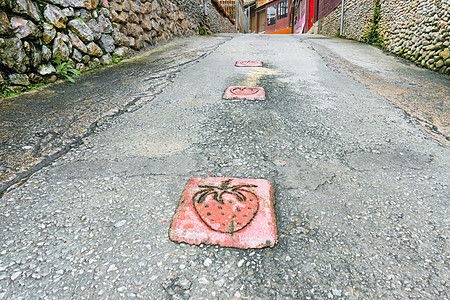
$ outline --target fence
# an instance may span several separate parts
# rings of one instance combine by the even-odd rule
[[[241,0],[218,0],[222,6],[224,8],[225,12],[230,19],[234,21],[236,28],[239,32],[242,32],[247,33],[249,29],[248,30],[249,24],[248,15],[245,13],[244,8],[244,2]]]

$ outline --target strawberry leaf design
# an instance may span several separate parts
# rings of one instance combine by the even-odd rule
[[[199,190],[194,194],[193,199],[194,208],[202,221],[211,229],[219,232],[232,234],[245,228],[253,220],[259,209],[259,202],[257,196],[251,189],[257,187],[256,185],[248,184],[231,185],[231,179],[222,181],[219,185],[199,185]]]

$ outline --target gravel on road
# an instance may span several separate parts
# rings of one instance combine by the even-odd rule
[[[30,177],[23,185],[11,190],[0,199],[0,299],[375,299],[449,299],[449,251],[448,247],[450,150],[427,133],[416,119],[350,76],[331,68],[304,37],[285,35],[222,35],[201,40],[219,46],[207,56],[179,71],[158,95],[135,109],[102,122],[82,139],[83,143]],[[262,178],[274,182],[279,244],[273,248],[246,250],[213,246],[196,246],[171,242],[168,238],[168,229],[184,187],[190,177]],[[222,100],[223,91],[232,86],[263,86],[267,92],[265,101]],[[129,74],[127,79],[135,96],[149,88],[146,81],[152,74],[142,66],[142,71]],[[264,61],[263,68],[235,68],[234,63],[239,59]],[[363,49],[370,56],[372,47],[362,44],[352,45]]]

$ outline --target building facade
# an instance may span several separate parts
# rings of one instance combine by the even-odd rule
[[[255,32],[264,32],[267,34],[297,34],[306,33],[311,29],[313,25],[319,18],[319,11],[323,12],[327,10],[327,5],[329,2],[318,0],[257,0],[255,17],[256,21],[256,28]]]

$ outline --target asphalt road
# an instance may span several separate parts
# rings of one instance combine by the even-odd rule
[[[8,191],[0,200],[0,299],[321,299],[449,299],[449,182],[450,152],[445,135],[446,108],[429,121],[404,110],[396,103],[403,97],[384,94],[374,87],[380,79],[401,72],[402,88],[420,78],[444,92],[441,107],[448,107],[449,78],[417,68],[367,45],[341,40],[282,35],[222,35],[220,36],[179,40],[167,46],[181,63],[174,62],[173,71],[165,76],[153,75],[151,66],[158,65],[154,75],[164,71],[160,61],[145,56],[81,79],[82,86],[89,86],[89,78],[102,78],[105,101],[122,101],[113,117],[96,110],[96,126],[87,120],[81,144],[56,161],[47,157],[49,165],[40,169],[21,185]],[[274,182],[279,240],[277,247],[253,250],[177,244],[168,239],[169,225],[185,185],[192,176],[259,178]],[[223,91],[230,85],[257,85],[266,88],[267,101],[222,100]],[[264,62],[264,68],[235,68],[234,64],[237,59],[258,59]],[[147,83],[156,77],[167,79],[162,87]],[[82,99],[89,97],[89,90],[78,89]],[[377,75],[372,82],[363,80],[371,72]],[[429,124],[445,124],[430,131]],[[386,80],[385,89],[396,82]],[[58,85],[64,92],[69,83]],[[346,60],[361,68],[352,69]],[[118,86],[125,80],[129,87]],[[197,49],[194,56],[188,48]],[[159,93],[150,93],[159,87]]]

